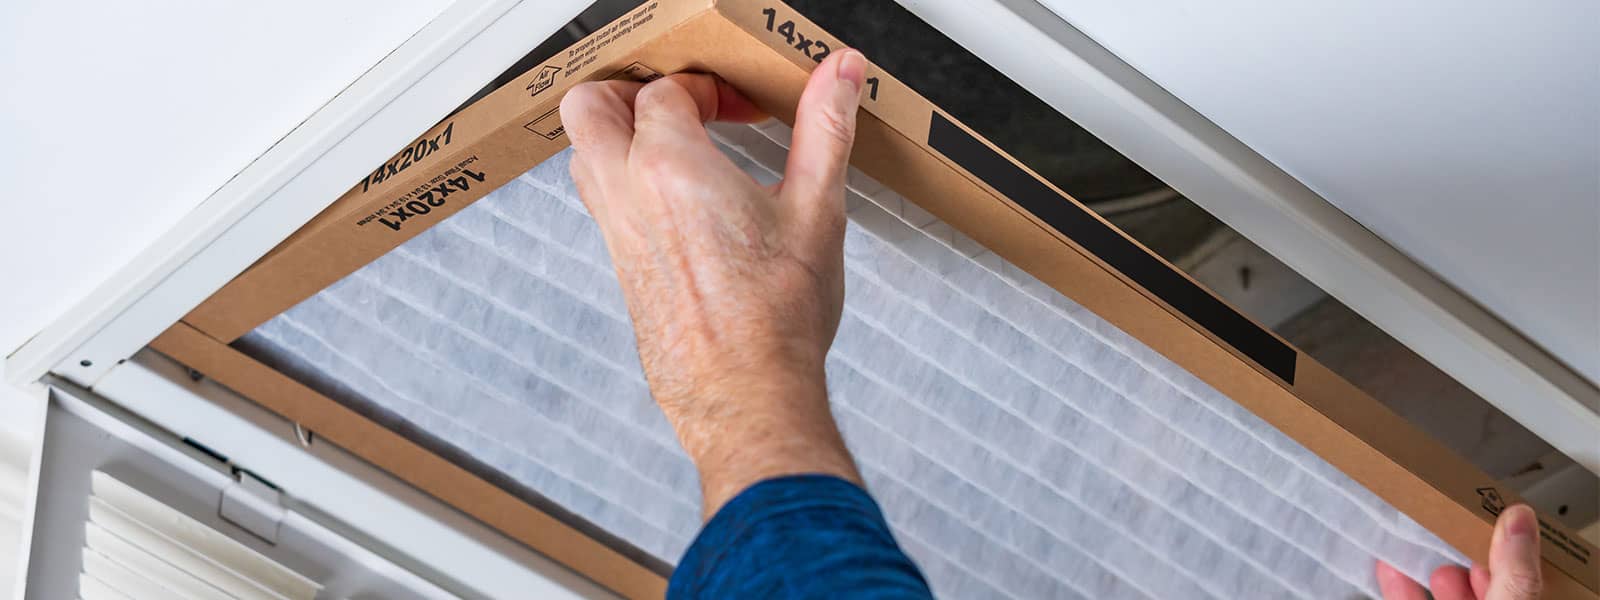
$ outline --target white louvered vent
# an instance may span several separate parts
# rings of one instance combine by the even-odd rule
[[[23,518],[27,485],[27,473],[30,453],[25,441],[0,428],[0,597],[9,594],[14,587],[16,575],[13,571],[19,563],[19,554],[23,528]]]
[[[93,472],[82,569],[79,579],[80,600],[234,599],[247,600],[313,600],[321,589],[320,585],[103,472]]]

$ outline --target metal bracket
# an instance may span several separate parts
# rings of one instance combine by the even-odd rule
[[[1533,507],[1541,513],[1551,515],[1571,529],[1582,530],[1600,523],[1600,508],[1593,501],[1600,489],[1600,479],[1570,458],[1559,452],[1551,452],[1520,472],[1503,480],[1504,484],[1515,490]]]
[[[281,490],[244,469],[235,468],[233,472],[237,482],[222,490],[219,501],[219,516],[274,545],[278,542],[281,525],[288,510],[283,507]]]

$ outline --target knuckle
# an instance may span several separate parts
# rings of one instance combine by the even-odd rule
[[[1514,571],[1506,575],[1505,588],[1510,594],[1510,598],[1516,600],[1537,600],[1542,590],[1542,580],[1537,571]]]
[[[661,183],[669,182],[679,176],[682,171],[676,158],[669,153],[657,152],[641,152],[635,155],[635,167],[638,171],[652,182]]]
[[[829,109],[818,111],[817,129],[828,136],[833,141],[845,146],[852,145],[855,131],[854,114],[846,115],[835,109]]]
[[[595,122],[600,119],[607,101],[608,90],[596,83],[588,82],[574,87],[562,98],[559,109],[562,121],[575,143],[581,146],[589,138],[588,134],[595,126]]]
[[[569,174],[577,185],[583,185],[587,177],[585,168],[582,163],[582,157],[575,151],[571,160],[568,165],[568,170]]]
[[[603,101],[605,90],[599,82],[584,82],[573,87],[565,94],[560,104],[560,109],[563,114],[573,114],[585,111]]]
[[[568,167],[580,199],[591,215],[594,213],[595,203],[601,199],[593,183],[590,179],[588,170],[575,159]]]
[[[660,107],[671,102],[684,92],[682,85],[670,76],[646,84],[640,91],[635,101],[636,108],[641,110]]]
[[[836,237],[841,240],[844,236],[848,223],[847,216],[843,210],[826,210],[823,214],[819,224],[823,233],[827,236],[831,243]]]

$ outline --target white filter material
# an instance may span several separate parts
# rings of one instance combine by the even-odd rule
[[[1372,565],[1382,558],[1419,580],[1439,564],[1466,562],[1457,552],[1291,439],[1152,350],[873,182],[852,173],[845,314],[827,366],[833,413],[896,534],[943,598],[1346,598],[1377,594]],[[640,369],[629,320],[598,229],[575,194],[563,153],[248,335],[245,345],[327,389],[335,388],[444,442],[589,522],[669,564],[682,554],[700,527],[697,476],[652,400]],[[773,179],[759,164],[782,164],[781,129],[719,129],[735,160],[766,182]]]

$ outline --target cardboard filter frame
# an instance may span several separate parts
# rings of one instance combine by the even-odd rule
[[[843,44],[780,0],[660,0],[647,2],[423,134],[151,344],[156,349],[626,597],[661,597],[667,575],[606,544],[228,345],[239,337],[443,220],[568,146],[558,106],[564,92],[582,81],[623,78],[643,81],[679,71],[715,72],[775,116],[792,116],[809,71]],[[1180,365],[1311,450],[1476,561],[1486,561],[1493,522],[1500,510],[1520,499],[1495,481],[1293,346],[1255,322],[875,65],[869,66],[852,165]],[[1540,517],[1548,598],[1598,598],[1595,548],[1555,521]]]

